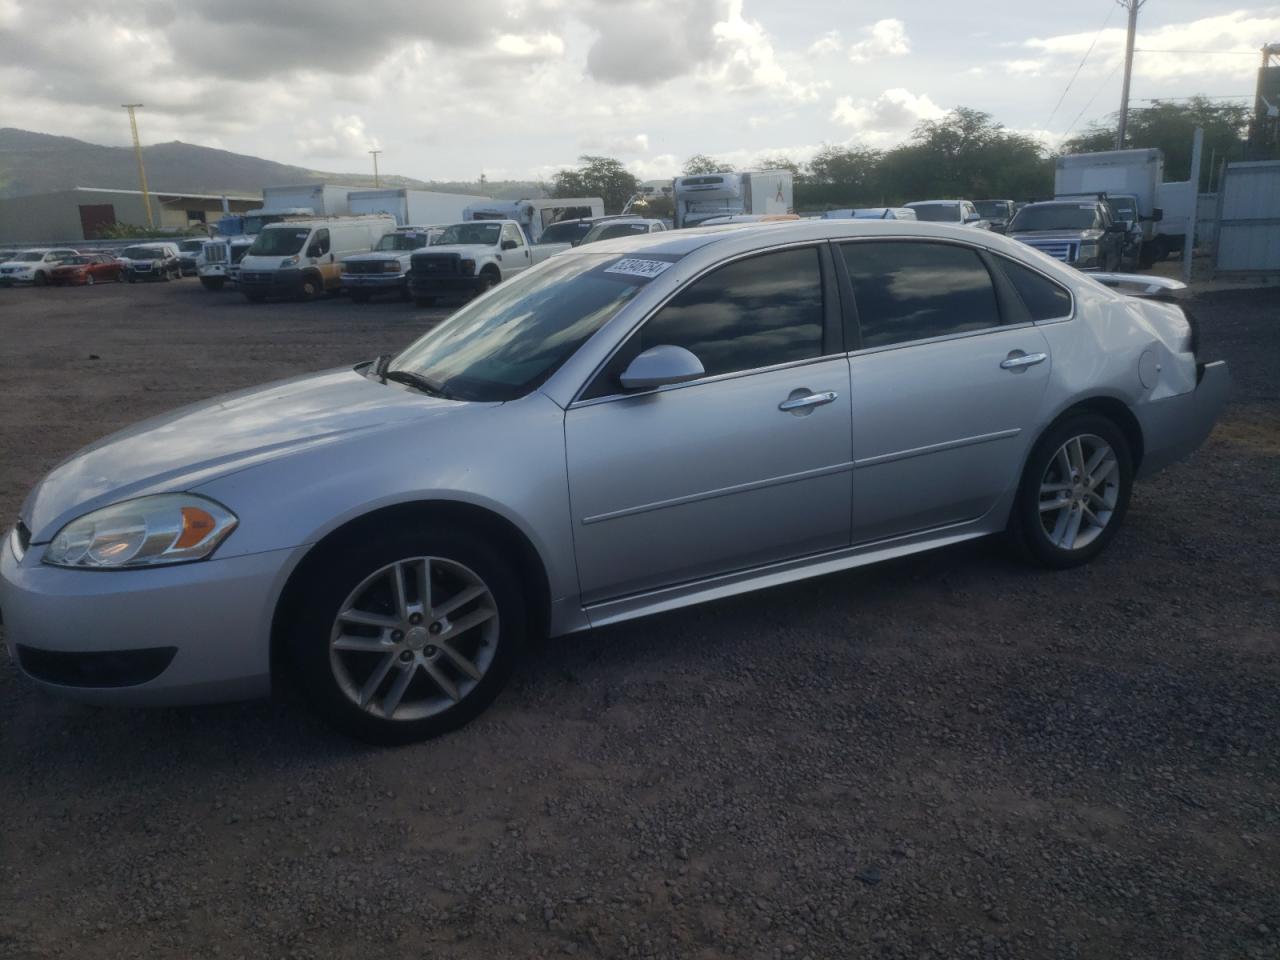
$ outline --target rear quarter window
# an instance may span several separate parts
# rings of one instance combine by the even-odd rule
[[[996,257],[997,262],[1010,281],[1029,312],[1033,321],[1044,321],[1069,317],[1072,312],[1072,295],[1062,286],[1028,267],[1006,257]]]

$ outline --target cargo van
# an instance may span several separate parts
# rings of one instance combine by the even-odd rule
[[[352,255],[370,252],[383,236],[397,229],[395,218],[388,215],[295,219],[265,226],[241,261],[239,276],[240,287],[247,299],[257,302],[272,297],[312,300],[327,292],[340,292],[342,261]]]

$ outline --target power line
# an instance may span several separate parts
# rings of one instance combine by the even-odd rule
[[[1063,139],[1065,139],[1094,101],[1115,75],[1122,65],[1122,62],[1118,62],[1089,100],[1081,110],[1072,123],[1063,134]]]
[[[1067,83],[1045,125],[1045,130],[1049,129],[1051,123],[1069,91],[1095,46],[1098,39],[1109,23],[1116,9],[1116,4],[1110,4],[1107,16],[1089,46],[1072,76]]]

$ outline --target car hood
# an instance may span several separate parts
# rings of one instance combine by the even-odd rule
[[[334,443],[368,431],[393,429],[405,423],[446,415],[477,405],[430,397],[395,383],[381,384],[348,367],[287,380],[207,400],[134,425],[82,449],[55,467],[28,496],[20,515],[36,542],[48,541],[66,523],[88,511],[126,499],[155,493],[188,490],[214,479],[321,444]]]
[[[1010,232],[1007,235],[1014,239],[1064,241],[1096,240],[1103,235],[1101,230],[1059,230],[1023,231]]]

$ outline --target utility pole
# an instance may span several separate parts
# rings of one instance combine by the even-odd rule
[[[146,212],[148,229],[154,229],[154,222],[141,147],[136,120],[135,110],[144,106],[140,103],[122,105],[128,112],[137,163],[141,191]]]
[[[383,151],[379,149],[375,149],[367,152],[373,157],[374,178],[375,182],[373,187],[378,188],[380,184],[378,169],[378,155]]]
[[[1126,133],[1132,67],[1138,11],[1145,4],[1145,0],[1117,0],[1120,5],[1128,8],[1128,23],[1122,91],[1115,150],[1123,149]]]

